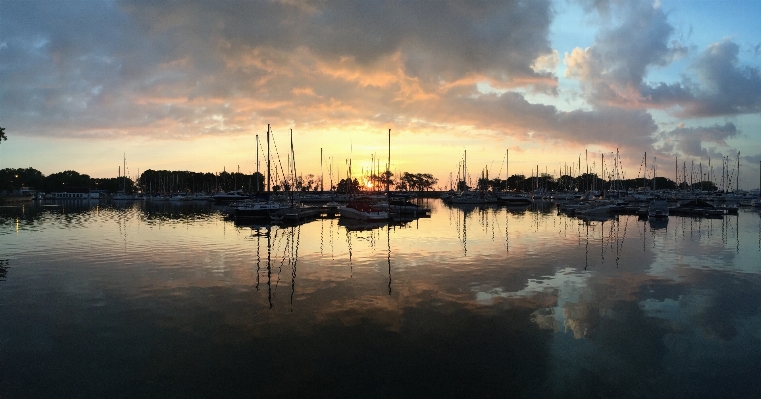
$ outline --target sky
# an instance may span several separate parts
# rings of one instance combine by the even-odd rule
[[[739,151],[741,189],[758,188],[761,172],[761,33],[760,1],[681,0],[385,1],[192,1],[135,0],[123,1],[4,0],[0,2],[0,123],[9,139],[0,144],[0,168],[36,168],[46,175],[70,169],[96,177],[116,177],[125,161],[130,177],[148,169],[251,173],[265,168],[267,125],[271,126],[270,154],[286,169],[292,134],[297,174],[345,178],[350,160],[355,177],[375,166],[385,171],[390,146],[392,173],[432,173],[446,189],[465,161],[470,182],[488,170],[489,178],[544,172],[554,175],[590,170],[606,177],[615,170],[613,157],[619,153],[619,177],[640,179],[644,173],[682,180],[701,169],[719,183],[727,156],[734,182]]]

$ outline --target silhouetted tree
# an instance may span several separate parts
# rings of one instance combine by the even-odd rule
[[[89,175],[81,174],[75,171],[69,170],[68,171],[60,172],[52,174],[46,177],[45,182],[45,192],[57,192],[66,191],[67,188],[90,188],[91,182]],[[131,182],[128,178],[128,190],[132,186]]]
[[[12,192],[21,189],[21,187],[28,187],[32,189],[43,190],[45,183],[45,176],[38,170],[31,168],[22,169],[22,168],[15,169],[11,168],[8,168],[0,170],[0,191]]]
[[[359,191],[360,185],[359,181],[356,178],[352,180],[348,179],[343,179],[337,184],[336,191],[339,193],[355,193]]]

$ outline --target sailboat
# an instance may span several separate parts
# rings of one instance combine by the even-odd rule
[[[126,194],[126,153],[124,156],[124,170],[125,174],[123,177],[123,190],[117,191],[117,192],[112,199],[115,200],[122,200],[120,201],[129,200],[134,200],[135,198],[134,196]]]

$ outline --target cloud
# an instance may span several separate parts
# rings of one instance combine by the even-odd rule
[[[263,1],[250,2],[166,1],[79,2],[69,3],[30,2],[4,4],[0,69],[5,79],[0,94],[0,115],[21,134],[89,137],[135,135],[167,138],[240,133],[263,122],[316,126],[339,123],[376,124],[378,114],[411,119],[409,104],[435,98],[460,86],[471,87],[482,80],[501,88],[525,88],[553,94],[558,80],[542,67],[553,52],[547,38],[552,15],[549,0],[526,2],[469,2],[455,0],[433,5],[425,2]]]
[[[669,91],[643,89],[643,95],[651,98],[654,103],[670,102],[682,106],[683,110],[677,114],[687,117],[701,117],[757,113],[761,111],[761,69],[739,65],[739,45],[728,40],[711,45],[700,54],[691,66],[699,80],[699,85],[694,84],[689,80],[685,78],[681,84],[672,85]]]
[[[596,9],[604,19],[604,25],[596,36],[594,45],[586,49],[577,48],[565,56],[566,76],[581,80],[587,102],[600,106],[636,106],[640,97],[638,91],[649,69],[654,66],[667,66],[673,59],[686,55],[686,50],[677,42],[668,42],[674,30],[668,21],[666,13],[659,6],[643,1],[619,2],[596,2],[581,2],[590,9]]]
[[[514,137],[544,142],[561,142],[582,145],[599,144],[637,149],[637,152],[652,145],[657,126],[651,115],[641,110],[628,110],[612,107],[603,107],[592,111],[576,110],[568,112],[562,111],[551,105],[529,103],[521,94],[509,92],[500,95],[473,97],[461,97],[446,104],[452,109],[445,109],[438,117],[443,119],[447,114],[451,123],[477,126],[503,132]]]
[[[593,45],[585,49],[577,48],[565,56],[566,76],[580,80],[586,101],[594,105],[646,109],[663,109],[679,117],[708,117],[758,113],[761,109],[761,69],[739,64],[739,45],[728,39],[709,46],[692,61],[680,82],[646,82],[647,74],[652,68],[669,66],[673,60],[687,56],[689,52],[686,46],[672,38],[674,30],[666,14],[659,5],[643,1],[621,2],[581,1],[587,10],[596,10],[601,17],[603,26]]]
[[[666,150],[671,152],[677,150],[686,156],[705,157],[722,157],[720,153],[715,151],[715,147],[729,147],[725,140],[735,137],[740,133],[732,122],[728,122],[723,125],[716,124],[712,126],[688,127],[681,125],[675,129],[667,132],[660,132],[658,137],[666,143],[665,147],[661,150]]]

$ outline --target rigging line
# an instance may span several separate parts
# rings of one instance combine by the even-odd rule
[[[277,274],[277,279],[275,283],[275,288],[273,292],[273,296],[274,298],[279,284],[279,283],[282,273],[283,265],[284,265],[287,254],[288,246],[290,242],[290,237],[287,236],[287,234],[284,234],[280,236],[282,241],[282,237],[286,237],[286,242],[283,248],[283,256],[281,260]]]
[[[283,177],[281,177],[285,180],[287,175],[284,173],[284,169],[282,168],[282,164],[277,147],[274,135],[274,130],[272,133],[271,131],[271,136],[276,154],[278,162],[279,168],[280,166],[280,171]]]

